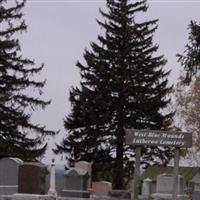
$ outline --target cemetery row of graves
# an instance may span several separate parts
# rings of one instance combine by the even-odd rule
[[[116,190],[112,189],[112,183],[103,180],[98,182],[92,182],[92,164],[85,161],[80,161],[75,163],[75,167],[68,170],[66,170],[53,163],[49,166],[42,163],[32,162],[24,162],[17,158],[4,158],[0,160],[0,196],[2,200],[30,200],[67,199],[71,199],[114,200],[130,200],[132,195],[131,192],[132,184],[125,190]],[[140,175],[140,190],[137,199],[141,199],[145,200],[150,199],[161,200],[168,199],[172,199],[173,185],[173,167],[165,166],[152,166]],[[193,200],[198,200],[200,195],[200,167],[180,167],[179,170],[177,189],[177,199],[188,199],[191,195]]]

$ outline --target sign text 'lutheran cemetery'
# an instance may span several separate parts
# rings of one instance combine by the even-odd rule
[[[144,146],[142,145],[153,146],[171,146],[183,148],[188,148],[192,146],[192,134],[187,132],[173,132],[168,131],[140,130],[129,129],[125,129],[126,133],[126,144],[130,144],[138,146]]]

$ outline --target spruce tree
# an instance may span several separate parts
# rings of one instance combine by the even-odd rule
[[[171,99],[168,96],[172,88],[168,86],[168,82],[167,78],[170,73],[163,70],[166,60],[161,56],[155,56],[158,46],[153,44],[153,34],[157,27],[157,20],[151,20],[143,22],[136,22],[136,17],[137,13],[146,12],[147,8],[146,1],[112,0],[107,0],[107,12],[100,10],[103,17],[104,21],[97,20],[98,24],[105,30],[105,35],[98,35],[98,42],[91,42],[91,50],[85,50],[84,55],[85,63],[77,62],[81,77],[80,87],[72,87],[70,94],[70,101],[72,105],[71,113],[65,118],[64,123],[67,133],[61,144],[57,146],[56,154],[65,152],[70,165],[73,165],[75,161],[84,160],[93,162],[93,179],[104,179],[112,181],[115,188],[119,189],[124,188],[127,180],[132,177],[135,153],[133,147],[125,144],[125,135],[124,128],[164,130],[168,128],[171,122],[172,113],[163,114],[162,110],[166,108]],[[147,148],[143,148],[142,153],[142,161],[145,166],[155,163],[160,160],[167,163],[169,156],[169,149]]]
[[[188,45],[187,43],[185,46],[185,50],[183,54],[178,54],[178,60],[184,69],[185,73],[186,72],[184,81],[182,82],[187,84],[191,82],[193,76],[195,76],[198,72],[199,74],[200,66],[200,24],[194,21],[191,21],[188,27],[189,31]]]
[[[45,85],[45,81],[34,81],[34,75],[36,75],[42,70],[43,66],[35,67],[32,60],[22,57],[21,53],[20,44],[17,36],[28,29],[23,18],[22,9],[25,5],[25,1],[12,1],[0,0],[0,74],[0,150],[0,157],[15,156],[23,159],[24,160],[35,160],[41,156],[45,151],[47,146],[45,143],[45,135],[54,135],[55,132],[47,130],[45,127],[31,122],[31,115],[34,110],[39,107],[43,108],[51,102],[41,100],[40,96],[42,93],[42,89]]]

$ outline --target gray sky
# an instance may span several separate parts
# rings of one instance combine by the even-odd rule
[[[61,129],[60,134],[53,139],[49,139],[49,148],[43,161],[49,163],[52,157],[51,149],[55,141],[59,143],[66,133],[63,127],[63,119],[70,111],[70,103],[68,100],[68,91],[72,85],[78,85],[80,79],[79,72],[75,66],[76,60],[82,60],[82,55],[85,48],[89,47],[89,43],[96,40],[97,36],[101,31],[95,20],[96,18],[100,19],[99,8],[105,9],[105,0],[82,0],[78,1],[74,0],[28,0],[24,10],[25,18],[28,25],[28,31],[22,35],[21,40],[23,56],[33,58],[38,65],[44,63],[45,67],[40,77],[48,80],[44,92],[44,98],[48,99],[52,99],[52,103],[43,111],[34,112],[33,121],[39,123],[44,124],[50,129],[56,130]],[[187,42],[188,34],[187,27],[191,19],[199,21],[200,0],[195,1],[171,0],[148,0],[149,8],[147,12],[137,17],[143,19],[159,19],[158,29],[154,36],[155,43],[160,44],[159,53],[164,54],[168,61],[166,69],[171,69],[170,82],[172,83],[176,82],[179,73],[180,67],[177,63],[176,54],[183,52],[184,46]],[[55,161],[60,162],[60,156],[58,156]]]

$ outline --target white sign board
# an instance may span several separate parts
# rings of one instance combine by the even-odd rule
[[[145,146],[143,145],[150,146],[171,146],[183,148],[188,148],[192,146],[192,134],[187,132],[177,132],[167,131],[147,130],[141,130],[129,129],[125,129],[126,135],[126,144],[130,144],[138,146]]]

